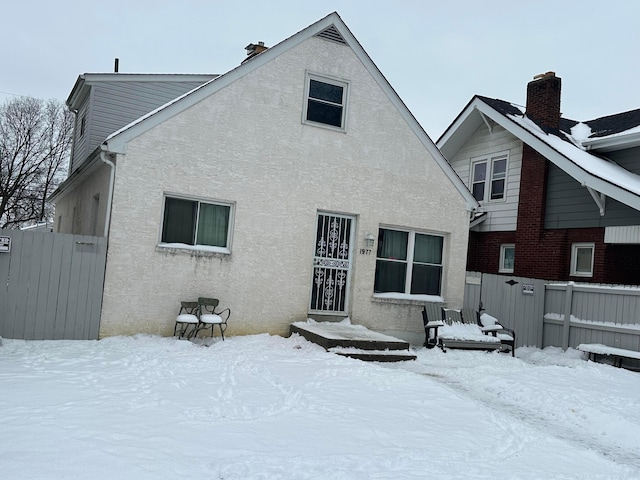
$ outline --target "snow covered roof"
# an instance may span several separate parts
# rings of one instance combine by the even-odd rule
[[[490,120],[498,124],[543,155],[549,160],[583,185],[632,207],[640,211],[640,175],[627,170],[605,157],[604,153],[620,149],[640,146],[640,109],[581,122],[561,117],[559,133],[547,133],[525,115],[524,107],[502,100],[475,95],[472,99],[436,143],[446,158],[452,158],[483,122],[491,129]]]

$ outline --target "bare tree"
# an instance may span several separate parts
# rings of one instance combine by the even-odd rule
[[[53,208],[46,200],[57,186],[63,180],[70,150],[73,119],[72,115],[61,102],[54,100],[45,101],[29,97],[22,97],[6,101],[0,108],[0,228],[17,228],[29,223],[53,220]]]

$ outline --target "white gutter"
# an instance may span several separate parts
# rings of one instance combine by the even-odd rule
[[[617,134],[599,138],[586,139],[582,141],[582,146],[587,150],[597,150],[603,152],[608,152],[624,148],[630,148],[640,146],[640,131],[633,131],[635,132]]]
[[[104,233],[104,237],[108,238],[110,228],[110,224],[111,210],[113,194],[115,175],[115,164],[111,160],[107,158],[106,154],[109,153],[104,144],[101,145],[100,160],[106,164],[110,166],[110,175],[108,191],[107,206],[105,218]]]

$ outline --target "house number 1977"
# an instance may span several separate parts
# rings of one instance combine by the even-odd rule
[[[365,249],[363,248],[359,251],[361,255],[370,255],[372,253],[372,249]]]

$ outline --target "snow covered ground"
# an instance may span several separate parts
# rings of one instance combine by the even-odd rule
[[[417,349],[418,361],[398,364],[372,364],[333,355],[297,336],[290,338],[261,335],[218,340],[207,347],[182,340],[149,336],[108,338],[100,341],[33,341],[3,340],[0,349],[0,479],[69,479],[425,479],[640,479],[640,374],[584,361],[577,351],[518,349],[516,360],[505,354]]]

